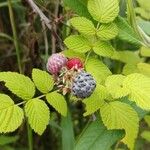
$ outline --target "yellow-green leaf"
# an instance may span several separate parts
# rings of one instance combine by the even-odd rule
[[[102,40],[110,40],[116,37],[118,33],[118,28],[115,23],[110,23],[108,24],[102,24],[98,30],[97,31],[97,36]]]
[[[34,84],[31,80],[31,79],[21,74],[14,72],[0,72],[0,81],[4,81],[6,83],[5,85],[11,92],[15,94],[19,97],[25,100],[31,99],[34,96],[35,92],[35,88]]]
[[[75,17],[70,20],[72,26],[76,29],[81,33],[85,35],[95,35],[96,31],[96,30],[93,23],[91,23],[93,22],[89,20],[84,17]]]
[[[101,117],[102,115],[102,120],[104,124],[107,128],[111,130],[112,129],[124,129],[126,134],[122,141],[126,144],[127,144],[130,149],[133,150],[136,137],[137,137],[139,125],[139,119],[137,114],[135,110],[129,105],[118,101],[114,101],[114,102],[107,103],[100,109]]]
[[[123,87],[123,82],[126,77],[122,75],[110,75],[112,76],[108,76],[106,80],[105,84],[107,88],[107,90],[112,96],[112,97],[116,99],[119,98],[126,96],[129,94],[129,90]]]
[[[80,53],[84,53],[88,52],[91,48],[90,44],[89,46],[89,42],[85,37],[78,35],[72,35],[68,37],[67,37],[64,42],[69,49],[72,50],[73,50]]]
[[[54,81],[51,75],[50,75],[45,71],[44,71],[37,69],[33,69],[32,72],[32,78],[34,82],[36,87],[37,87],[37,89],[43,93],[47,93],[52,90],[54,85]]]
[[[150,57],[150,48],[142,46],[140,50],[140,54],[145,57]]]
[[[104,64],[103,63],[103,62],[98,59],[94,58],[90,58],[87,62],[86,64],[86,68],[87,72],[91,73],[97,82],[98,83],[104,82],[104,81],[107,77],[108,76],[112,74],[108,67]]]
[[[47,125],[48,125],[50,117],[50,112],[48,107],[44,101],[37,98],[33,99],[32,99],[27,102],[25,106],[25,112],[26,116],[28,119],[28,121],[31,127],[34,131],[40,135],[42,135],[42,134],[45,130]]]
[[[150,77],[150,64],[144,63],[138,63],[137,66],[138,70],[139,68],[140,73],[141,73],[149,77]]]
[[[127,76],[123,82],[123,87],[129,90],[130,90],[129,99],[129,100],[134,101],[135,101],[138,106],[144,109],[149,110],[150,108],[150,78],[144,75],[137,73],[133,73],[135,74],[131,74]]]
[[[84,116],[90,115],[91,114],[98,110],[104,103],[104,98],[105,100],[108,96],[108,93],[106,87],[105,87],[101,85],[97,85],[95,90],[92,95],[88,98],[84,99],[83,102],[86,106],[86,113],[85,111]]]
[[[55,91],[46,95],[46,98],[49,104],[53,106],[61,115],[66,116],[67,114],[67,105],[66,101],[63,96]]]
[[[97,42],[96,42],[93,48],[94,52],[98,55],[105,57],[111,57],[113,55],[114,49],[110,43],[109,42],[99,41]]]
[[[95,20],[100,22],[103,23],[107,23],[111,22],[118,16],[119,10],[119,4],[118,0],[89,0],[88,3],[88,9],[90,13]]]
[[[13,100],[8,96],[4,94],[0,94],[0,104],[1,102],[0,107],[0,133],[4,133],[11,132],[15,131],[21,124],[23,120],[24,116],[23,111],[21,108],[14,104]]]

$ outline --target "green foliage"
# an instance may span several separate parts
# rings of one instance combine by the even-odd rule
[[[85,37],[78,35],[71,35],[73,36],[68,36],[70,37],[66,38],[64,42],[66,45],[70,50],[74,50],[75,52],[84,53],[88,52],[91,48],[90,44],[89,46],[89,42]]]
[[[118,16],[119,10],[119,5],[118,0],[89,0],[88,3],[88,9],[93,18],[97,21],[103,23],[107,23],[111,22]]]
[[[120,61],[124,63],[135,64],[139,63],[141,60],[137,53],[130,51],[125,50],[123,51],[115,51],[115,53],[112,57],[112,59],[115,59]]]
[[[141,134],[142,139],[143,138],[149,142],[150,142],[150,131],[143,131]]]
[[[92,21],[89,20],[84,17],[74,17],[76,18],[72,18],[70,21],[72,26],[76,29],[81,33],[85,35],[95,35],[96,31],[96,30],[92,22]]]
[[[138,106],[144,109],[149,110],[150,108],[150,100],[149,102],[150,96],[150,78],[147,77],[141,74],[135,73],[134,74],[128,75],[123,82],[123,87],[129,90],[130,90],[129,98],[131,101],[135,101]]]
[[[0,138],[0,145],[2,146],[12,143],[16,142],[19,138],[19,136],[9,136],[1,135]]]
[[[26,100],[30,99],[34,96],[35,92],[35,88],[34,83],[30,80],[31,79],[23,75],[13,72],[1,72],[0,75],[0,81],[4,81],[6,83],[5,85],[12,93],[16,94],[16,95],[24,100]]]
[[[13,100],[8,96],[4,94],[0,94],[0,99],[1,103],[0,108],[0,133],[4,133],[11,132],[15,130],[20,126],[22,122],[24,117],[23,112],[23,110],[21,108],[14,104]]]
[[[120,101],[117,101],[113,102],[107,103],[102,107],[101,107],[100,111],[102,118],[102,120],[105,126],[109,129],[124,129],[126,134],[122,141],[126,144],[127,144],[130,149],[133,149],[134,147],[134,143],[138,133],[138,129],[139,125],[138,126],[139,119],[137,114],[135,110],[127,104],[119,102]]]
[[[126,20],[119,16],[115,21],[115,22],[118,27],[119,31],[118,38],[125,41],[135,45],[139,45],[140,47],[141,43],[138,37],[132,28],[127,22]]]
[[[141,55],[145,57],[150,57],[150,48],[146,47],[142,46],[144,47],[141,47],[140,52]]]
[[[107,78],[105,84],[107,89],[114,99],[120,98],[128,95],[130,91],[127,89],[123,87],[123,82],[126,77],[122,75],[113,75],[108,77]]]
[[[97,36],[102,40],[110,40],[114,38],[118,35],[118,28],[115,23],[110,23],[108,24],[102,24],[98,30],[97,31]]]
[[[28,119],[28,121],[32,129],[34,129],[34,131],[40,135],[42,135],[42,134],[46,128],[47,124],[48,125],[50,117],[50,114],[49,109],[45,103],[45,102],[37,98],[33,99],[32,99],[27,102],[25,106],[25,114]]]
[[[61,115],[66,116],[67,114],[67,105],[66,101],[63,96],[55,91],[46,95],[46,98],[49,104],[53,106]]]
[[[67,6],[70,8],[79,15],[82,16],[86,17],[87,18],[91,19],[91,16],[89,12],[88,13],[87,4],[87,0],[63,0],[63,1],[66,7]]]
[[[93,48],[94,51],[97,55],[105,57],[111,57],[113,55],[114,49],[109,42],[99,41],[96,43],[95,44]]]
[[[33,69],[32,72],[32,78],[34,82],[36,87],[37,87],[37,89],[43,93],[47,93],[53,89],[54,83],[52,76],[50,76],[47,72],[39,70],[40,69]]]
[[[89,123],[85,128],[79,137],[76,144],[75,149],[76,150],[83,150],[87,149],[94,150],[106,150],[110,149],[112,145],[113,145],[119,140],[123,137],[124,133],[125,132],[114,130],[107,130],[105,126],[104,126],[102,122],[98,117],[97,120]]]
[[[97,86],[94,92],[90,97],[83,100],[83,102],[86,106],[86,113],[85,111],[84,116],[90,115],[100,109],[100,108],[104,103],[104,98],[105,100],[108,96],[108,93],[106,88],[105,87],[101,85],[97,85]]]
[[[108,76],[112,74],[111,72],[105,64],[103,64],[103,62],[95,58],[91,58],[87,61],[86,66],[86,70],[93,75],[97,82],[99,83],[104,82],[104,81],[107,77]]]

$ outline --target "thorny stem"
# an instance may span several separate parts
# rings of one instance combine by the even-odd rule
[[[86,57],[86,59],[84,65],[85,66],[86,65],[91,53],[93,52],[91,51],[89,51]]]
[[[19,72],[22,73],[21,63],[20,54],[20,50],[18,40],[16,28],[14,17],[14,16],[12,8],[11,0],[8,0],[8,5],[9,11],[10,21],[13,34],[13,40],[15,47],[16,51],[17,59],[18,64]]]
[[[44,23],[42,22],[43,33],[45,46],[45,50],[46,60],[48,59],[48,47],[49,49],[48,42],[47,33],[45,29],[46,28]]]

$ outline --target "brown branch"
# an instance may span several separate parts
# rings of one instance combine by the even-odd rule
[[[48,27],[51,31],[52,27],[50,23],[51,22],[39,8],[34,2],[33,0],[26,0],[31,7],[33,11],[37,13],[40,17],[42,22],[44,22],[47,27]]]

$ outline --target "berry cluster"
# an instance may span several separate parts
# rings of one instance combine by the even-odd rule
[[[92,76],[84,70],[84,66],[82,62],[79,58],[73,58],[69,59],[64,56],[63,54],[59,53],[58,53],[50,56],[47,63],[47,70],[54,76],[55,82],[58,88],[65,94],[69,92],[70,92],[75,96],[78,98],[82,98],[81,99],[89,97],[93,92],[96,86],[96,82]]]

